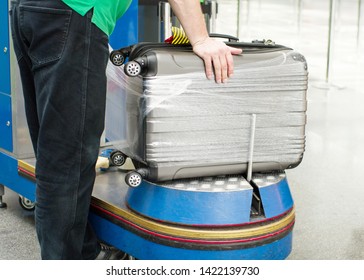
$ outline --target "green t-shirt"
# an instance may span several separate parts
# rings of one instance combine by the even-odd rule
[[[125,12],[128,8],[132,0],[61,0],[69,6],[74,10],[83,16],[92,8],[94,8],[92,22],[108,35],[111,34],[115,26],[116,22]]]

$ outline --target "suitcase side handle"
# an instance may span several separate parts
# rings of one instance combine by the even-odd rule
[[[239,40],[240,39],[236,37],[231,35],[226,34],[214,33],[210,33],[209,36],[213,38],[219,38],[228,39],[229,42],[238,42]]]

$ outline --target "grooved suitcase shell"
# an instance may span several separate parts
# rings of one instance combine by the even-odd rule
[[[272,49],[256,51],[244,51],[242,55],[234,57],[234,76],[224,84],[217,84],[213,81],[207,80],[205,76],[203,62],[190,51],[163,49],[146,51],[143,55],[149,63],[156,63],[152,68],[155,73],[148,73],[143,77],[126,77],[127,85],[127,101],[128,122],[127,135],[132,157],[147,164],[150,169],[150,180],[161,181],[182,178],[243,173],[247,171],[251,131],[251,115],[256,114],[256,124],[253,155],[253,171],[281,170],[297,166],[302,161],[305,145],[305,131],[307,103],[306,98],[308,77],[306,61],[302,55],[290,49]]]

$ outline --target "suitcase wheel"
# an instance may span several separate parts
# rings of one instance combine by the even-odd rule
[[[110,58],[111,62],[116,66],[120,66],[124,64],[125,60],[125,58],[124,54],[118,51],[113,51],[112,53],[111,51]]]
[[[124,70],[126,75],[133,77],[134,77],[140,74],[142,69],[140,64],[138,62],[134,61],[129,61],[131,62],[126,63]]]
[[[121,166],[125,163],[126,159],[126,157],[122,152],[118,151],[115,151],[111,153],[110,158],[111,164],[115,166]]]
[[[125,180],[126,184],[130,187],[134,187],[134,188],[139,186],[142,182],[142,175],[137,172],[133,171],[126,173]]]

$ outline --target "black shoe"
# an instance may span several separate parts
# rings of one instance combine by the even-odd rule
[[[104,244],[100,244],[101,248],[99,255],[96,258],[96,260],[123,260],[127,259],[128,256],[125,252],[121,251],[116,248],[108,246]]]

